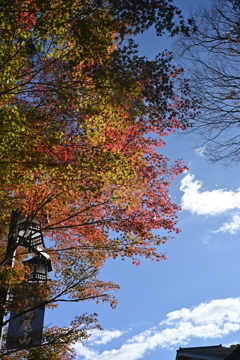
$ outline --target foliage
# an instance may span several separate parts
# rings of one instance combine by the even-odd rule
[[[99,280],[99,271],[108,258],[129,257],[138,266],[141,256],[158,261],[166,257],[159,252],[158,246],[167,240],[166,236],[154,236],[151,229],[160,229],[177,232],[176,223],[178,206],[171,201],[168,192],[171,180],[186,168],[180,160],[170,165],[168,159],[159,154],[159,148],[164,145],[162,137],[178,129],[185,129],[188,125],[188,117],[194,117],[196,110],[196,100],[190,101],[188,83],[182,78],[183,69],[171,65],[172,55],[165,52],[152,60],[139,56],[137,47],[130,35],[145,31],[154,23],[158,36],[167,30],[173,33],[188,30],[182,19],[179,11],[167,1],[105,1],[51,0],[11,1],[5,0],[0,7],[1,34],[0,51],[0,72],[3,80],[0,91],[1,99],[0,154],[1,170],[0,203],[1,252],[0,269],[5,280],[2,285],[11,289],[5,311],[13,310],[21,313],[30,289],[18,283],[24,280],[27,271],[21,261],[28,256],[21,243],[17,245],[14,270],[6,265],[9,260],[5,253],[9,220],[8,215],[12,209],[19,211],[24,217],[33,216],[41,222],[44,233],[52,244],[46,250],[51,257],[55,273],[54,280],[46,286],[30,288],[36,298],[42,299],[47,307],[54,308],[59,302],[106,301],[114,308],[117,302],[111,291],[120,288],[116,284]],[[94,316],[84,315],[76,318],[69,328],[46,328],[43,347],[5,353],[5,358],[36,358],[36,352],[49,359],[71,359],[74,355],[71,351],[71,344],[87,337],[89,329],[98,325]],[[114,239],[110,234],[111,230],[117,235]],[[179,19],[175,23],[174,13]]]
[[[43,360],[70,360],[75,359],[75,352],[72,345],[78,341],[83,342],[86,338],[87,340],[86,331],[90,331],[94,323],[96,323],[96,314],[91,315],[83,314],[82,316],[78,316],[74,321],[72,321],[69,327],[64,327],[60,328],[56,326],[46,326],[44,329],[44,333],[43,340],[41,346],[23,349],[16,352],[16,350],[7,350],[2,357],[3,360],[16,360],[20,358],[22,359],[35,360],[36,358],[40,358]],[[98,326],[99,330],[101,328]]]

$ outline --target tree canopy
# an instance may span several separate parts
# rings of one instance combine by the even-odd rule
[[[170,181],[186,168],[181,161],[171,163],[159,153],[159,148],[165,144],[161,138],[178,129],[186,129],[197,110],[197,99],[189,97],[188,83],[183,77],[183,69],[172,65],[172,55],[166,52],[159,54],[154,61],[138,55],[138,47],[131,36],[144,31],[154,24],[158,36],[167,30],[172,35],[181,31],[188,33],[188,26],[184,23],[179,10],[168,1],[109,1],[49,0],[7,1],[0,4],[1,35],[0,48],[1,98],[0,155],[1,171],[0,200],[1,250],[0,269],[4,286],[10,290],[10,295],[2,311],[21,311],[31,291],[49,307],[54,307],[60,302],[74,302],[91,300],[109,302],[113,308],[117,302],[111,291],[119,289],[117,283],[100,281],[98,273],[108,258],[129,257],[138,266],[141,257],[159,261],[166,256],[159,251],[159,245],[167,241],[167,236],[154,236],[151,229],[162,229],[168,232],[178,232],[176,225],[178,206],[173,203],[169,195]],[[26,250],[20,243],[16,250],[14,269],[7,266],[6,248],[10,210],[17,211],[26,218],[30,216],[41,222],[43,232],[51,244],[45,251],[51,256],[55,273],[53,281],[47,286],[43,284],[32,287],[26,286],[25,276],[27,271],[22,262],[27,257]],[[95,315],[84,314],[75,318],[68,328],[45,327],[43,346],[36,348],[5,351],[4,360],[19,358],[31,360],[41,353],[41,359],[71,359],[75,357],[70,345],[76,341],[83,341],[92,327],[99,326]],[[110,230],[115,233],[117,237],[110,236]]]

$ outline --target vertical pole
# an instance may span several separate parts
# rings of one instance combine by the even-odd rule
[[[17,221],[19,216],[18,212],[14,211],[12,211],[12,213],[9,232],[8,238],[8,242],[7,246],[6,255],[7,260],[6,265],[10,267],[13,267],[14,263],[14,256],[16,241],[16,233]],[[3,284],[0,288],[0,306],[1,304],[0,311],[0,349],[1,351],[2,344],[3,330],[3,326],[5,314],[5,306],[6,306],[8,291],[7,284],[8,283],[3,280]]]

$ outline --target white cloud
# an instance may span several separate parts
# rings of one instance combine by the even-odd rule
[[[88,347],[85,346],[84,347],[82,343],[77,343],[73,346],[77,354],[84,357],[84,360],[92,360],[96,358],[97,354],[97,352],[88,348]]]
[[[162,329],[154,327],[134,336],[126,341],[119,349],[106,350],[100,353],[92,352],[92,357],[87,357],[76,349],[78,354],[85,356],[85,360],[123,360],[121,359],[135,360],[143,358],[148,352],[160,347],[165,348],[171,348],[180,345],[186,345],[194,337],[204,339],[208,339],[220,338],[233,332],[240,331],[240,298],[227,298],[229,299],[214,300],[208,303],[204,303],[192,309],[185,308],[167,314],[167,319],[158,325],[166,328]]]
[[[220,189],[209,191],[199,191],[202,187],[202,182],[194,179],[194,175],[188,174],[181,180],[180,190],[184,192],[184,193],[181,199],[181,205],[183,210],[188,210],[193,214],[195,213],[201,215],[218,215],[234,209],[240,209],[240,189],[237,189],[236,192],[229,190]]]
[[[105,344],[115,338],[117,338],[121,336],[124,332],[125,331],[113,330],[98,330],[96,329],[91,331],[91,336],[89,340],[89,342],[97,344]]]
[[[239,215],[235,215],[232,217],[232,221],[228,222],[225,222],[218,230],[214,231],[213,232],[213,233],[224,232],[230,232],[231,234],[235,234],[239,229],[240,231],[240,217]]]
[[[161,324],[174,324],[178,321],[182,322],[190,321],[197,325],[214,323],[221,327],[226,322],[236,323],[240,323],[240,298],[229,298],[227,299],[214,300],[209,303],[203,303],[196,307],[191,310],[186,308],[172,312],[167,315],[167,320],[160,323]]]
[[[104,345],[113,339],[116,338],[120,337],[126,331],[114,330],[102,330],[94,329],[89,333],[91,334],[87,344],[91,345],[89,346]],[[84,356],[84,360],[89,360],[98,359],[98,355],[97,351],[93,349],[86,346],[83,346],[82,343],[77,343],[73,346],[78,355]]]

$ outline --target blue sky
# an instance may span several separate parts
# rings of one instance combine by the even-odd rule
[[[183,231],[162,247],[162,252],[167,254],[167,260],[157,263],[142,259],[141,266],[136,267],[129,261],[109,260],[101,273],[101,278],[119,283],[121,288],[118,294],[119,304],[114,310],[107,305],[88,303],[60,306],[58,310],[46,312],[45,323],[52,322],[57,325],[67,325],[69,320],[75,315],[87,312],[97,312],[104,331],[95,331],[85,345],[79,344],[75,345],[79,360],[135,360],[139,359],[152,360],[156,359],[173,360],[179,347],[214,345],[222,344],[227,345],[240,342],[240,288],[239,284],[240,264],[239,260],[240,246],[239,236],[240,232],[240,199],[239,166],[231,167],[207,163],[203,149],[194,150],[198,138],[181,137],[170,135],[162,152],[172,160],[182,158],[188,166],[190,170],[176,178],[172,183],[170,193],[174,201],[183,207],[179,217],[179,228]],[[152,57],[157,51],[171,46],[169,39],[154,38],[152,31],[139,38],[141,52]],[[179,1],[173,2],[186,12],[191,1]]]

